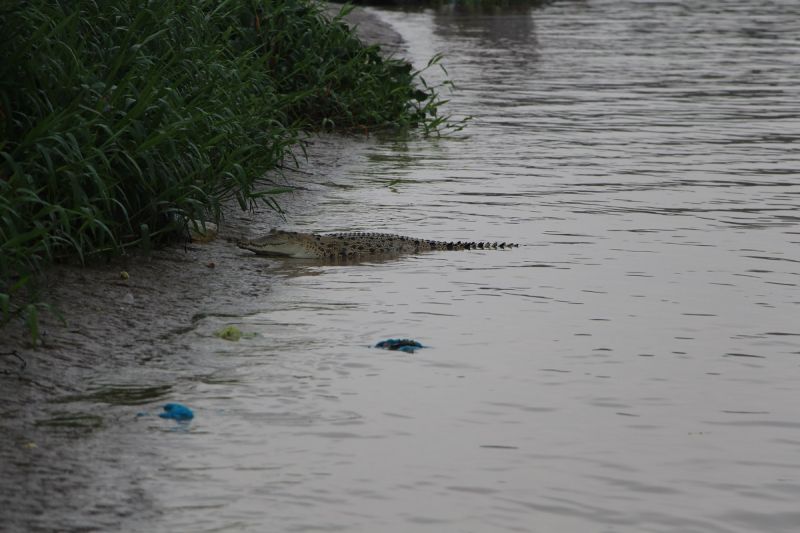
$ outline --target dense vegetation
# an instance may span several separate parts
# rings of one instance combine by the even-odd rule
[[[64,258],[116,253],[129,246],[149,246],[185,228],[187,224],[219,219],[221,202],[234,198],[244,210],[259,201],[278,209],[274,196],[288,189],[283,180],[276,181],[285,165],[296,165],[300,139],[309,131],[360,131],[389,126],[402,130],[421,125],[425,133],[437,132],[446,124],[435,113],[441,102],[405,61],[383,59],[377,46],[364,46],[338,17],[329,21],[317,0],[52,0],[32,2],[0,0],[0,307],[3,328],[13,317],[27,317],[35,345],[37,334],[37,309],[50,306],[38,300],[37,279],[45,266]]]

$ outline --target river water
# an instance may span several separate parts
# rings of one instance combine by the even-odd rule
[[[546,7],[469,11],[447,6],[439,10],[375,11],[407,40],[407,57],[420,66],[438,52],[459,89],[444,108],[456,117],[475,116],[464,131],[444,139],[377,136],[352,142],[358,156],[337,168],[289,219],[286,228],[305,231],[383,231],[440,240],[488,240],[521,243],[511,250],[430,253],[343,265],[261,258],[234,250],[244,268],[262,272],[270,291],[247,300],[245,314],[207,308],[190,326],[167,339],[176,355],[152,363],[159,380],[180,379],[181,364],[204,372],[171,388],[167,398],[193,407],[198,418],[185,426],[148,417],[114,434],[143,436],[149,469],[136,484],[156,510],[125,521],[127,529],[170,532],[720,532],[794,532],[800,530],[800,413],[796,402],[800,381],[800,68],[800,2],[735,0],[679,1],[588,0],[555,2]],[[413,338],[427,347],[412,354],[370,348],[385,338]],[[214,338],[212,332],[230,324],[256,336],[233,343]],[[432,84],[445,78],[435,67],[424,76]]]

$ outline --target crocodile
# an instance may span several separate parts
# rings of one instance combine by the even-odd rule
[[[253,239],[240,239],[236,244],[241,248],[263,255],[316,259],[359,258],[371,255],[442,250],[505,249],[520,246],[511,243],[467,242],[449,242],[419,239],[391,234],[358,232],[348,233],[315,234],[294,232],[272,229],[266,236]]]

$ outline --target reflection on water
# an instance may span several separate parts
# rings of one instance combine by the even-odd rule
[[[523,243],[519,249],[428,253],[346,265],[258,258],[242,251],[243,268],[257,268],[271,289],[237,315],[204,309],[190,330],[174,334],[175,361],[158,361],[197,416],[187,433],[152,431],[152,454],[162,467],[146,484],[161,514],[142,525],[146,531],[475,531],[786,532],[798,529],[800,423],[795,405],[800,378],[798,175],[800,116],[800,4],[793,1],[628,2],[597,0],[499,12],[447,7],[437,11],[382,12],[409,41],[410,57],[419,65],[439,51],[461,91],[453,94],[450,110],[479,118],[456,138],[399,140],[385,135],[354,143],[363,155],[357,164],[336,169],[316,189],[323,192],[290,219],[292,228],[307,231],[383,231],[441,240],[497,240]],[[156,385],[152,389],[100,388],[98,397],[75,400],[127,404],[169,391]],[[428,347],[411,355],[369,348],[385,338],[413,338]],[[229,324],[258,335],[232,344],[210,334]],[[183,365],[206,370],[201,378],[181,381]]]
[[[478,48],[484,48],[490,46],[502,46],[512,51],[515,47],[536,43],[533,12],[536,8],[527,3],[519,3],[503,7],[483,5],[468,5],[455,3],[440,7],[434,11],[433,21],[436,27],[436,34],[445,40],[456,36],[469,38],[478,40],[481,44]]]
[[[126,385],[115,384],[113,385],[100,387],[88,394],[75,395],[62,397],[57,400],[56,403],[69,403],[80,402],[101,403],[113,405],[126,405],[131,406],[148,404],[166,398],[172,389],[171,385],[150,386]]]

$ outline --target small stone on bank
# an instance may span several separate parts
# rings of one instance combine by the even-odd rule
[[[190,222],[188,226],[189,235],[194,242],[201,243],[207,243],[215,239],[218,233],[218,227],[215,223],[205,222],[205,232],[202,225],[198,223],[196,230],[193,223]]]

